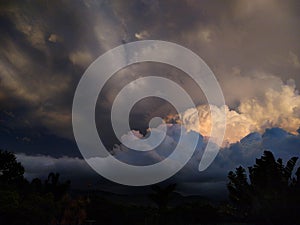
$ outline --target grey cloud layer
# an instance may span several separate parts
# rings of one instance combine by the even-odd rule
[[[167,182],[176,182],[180,191],[185,194],[199,194],[203,195],[214,196],[219,194],[224,196],[226,189],[227,175],[230,170],[233,170],[240,165],[246,167],[255,164],[255,159],[261,156],[264,150],[271,150],[274,154],[276,158],[281,157],[285,163],[290,158],[294,156],[299,157],[300,135],[293,135],[279,128],[273,128],[265,131],[263,135],[256,133],[251,133],[240,141],[225,148],[221,149],[217,157],[208,169],[200,173],[198,167],[205,145],[205,141],[200,134],[199,138],[199,142],[196,150],[193,156],[183,169]],[[50,171],[60,172],[65,179],[71,179],[76,186],[80,186],[83,181],[87,183],[91,182],[95,184],[97,188],[105,188],[105,183],[103,178],[92,171],[84,160],[77,158],[64,157],[60,158],[53,158],[49,156],[31,156],[18,153],[17,158],[24,166],[26,171],[26,177],[30,179],[37,177],[45,177]],[[155,163],[167,157],[177,143],[180,130],[180,125],[173,125],[168,128],[167,137],[162,144],[153,151],[145,152],[138,152],[130,150],[123,146],[117,146],[114,150],[114,156],[118,159],[128,163],[142,166]],[[99,181],[104,182],[104,186],[98,183]]]

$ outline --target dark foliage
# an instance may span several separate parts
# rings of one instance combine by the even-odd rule
[[[0,184],[9,184],[14,182],[18,182],[22,180],[23,179],[24,171],[24,167],[20,164],[22,163],[17,162],[16,159],[15,155],[13,153],[6,151],[1,151],[0,149]]]
[[[56,223],[58,221],[62,221],[64,217],[64,209],[67,205],[63,197],[67,194],[70,184],[69,182],[59,182],[59,174],[50,173],[48,179],[43,183],[39,178],[33,179],[31,183],[30,183],[23,177],[24,171],[23,167],[16,159],[15,155],[10,152],[0,150],[0,224],[11,225],[36,225]]]
[[[59,173],[50,173],[45,181],[35,177],[30,183],[23,177],[24,169],[21,164],[17,162],[13,153],[0,151],[0,224],[11,225],[45,225],[49,224],[58,225],[77,225],[92,224],[97,225],[104,224],[108,225],[123,224],[179,225],[184,224],[236,224],[233,222],[241,222],[245,224],[298,224],[298,214],[300,198],[300,167],[294,175],[293,171],[298,158],[293,157],[284,166],[281,159],[276,160],[271,152],[266,151],[262,157],[256,160],[256,164],[246,170],[242,167],[238,167],[235,171],[228,174],[229,181],[228,186],[230,202],[218,203],[213,203],[206,199],[199,197],[184,197],[176,192],[176,183],[164,187],[156,185],[151,187],[152,193],[147,196],[143,196],[142,204],[128,201],[131,197],[126,195],[122,202],[119,196],[109,193],[101,193],[96,190],[78,192],[74,191],[70,192],[70,181],[61,182]]]
[[[298,158],[294,157],[289,160],[286,165],[283,165],[282,159],[275,160],[273,154],[269,151],[265,151],[263,155],[260,159],[256,159],[256,164],[252,167],[248,167],[249,179],[247,179],[246,170],[241,167],[236,168],[235,172],[229,172],[228,176],[229,182],[227,186],[229,191],[229,197],[235,207],[235,212],[238,217],[247,221],[260,222],[266,224],[295,224],[298,220],[297,210],[299,209],[298,203],[300,203],[299,168],[296,173],[296,177],[293,177],[293,171]]]

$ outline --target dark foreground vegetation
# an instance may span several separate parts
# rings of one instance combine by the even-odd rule
[[[127,202],[117,201],[116,195],[111,199],[112,193],[105,194],[98,191],[75,191],[71,189],[71,183],[67,181],[61,182],[58,173],[50,173],[47,179],[43,180],[37,178],[29,181],[24,178],[24,167],[17,162],[14,154],[6,151],[0,151],[0,224],[7,225],[45,225],[49,224],[58,225],[113,224],[148,224],[152,225],[161,224],[291,224],[300,224],[300,167],[293,173],[297,158],[290,159],[284,166],[281,159],[276,160],[271,152],[265,151],[263,156],[256,160],[256,164],[246,170],[240,166],[228,174],[228,184],[229,198],[227,202],[214,203],[199,197],[183,197],[176,193],[176,185],[172,184],[166,187],[152,186],[152,194],[145,196],[146,201],[141,204],[130,202],[130,195]]]

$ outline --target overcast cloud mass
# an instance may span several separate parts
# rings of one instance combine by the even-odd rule
[[[208,170],[202,173],[196,173],[195,169],[201,157],[206,138],[210,133],[210,116],[207,102],[200,88],[180,70],[158,63],[146,63],[129,66],[115,74],[104,87],[99,96],[96,109],[96,118],[99,135],[107,147],[112,150],[117,158],[134,164],[153,163],[169,154],[176,144],[176,131],[179,125],[178,114],[182,115],[188,131],[200,133],[200,139],[196,153],[186,167],[173,178],[181,183],[182,191],[191,193],[197,190],[203,194],[214,185],[224,186],[227,172],[240,164],[248,166],[254,163],[255,157],[259,157],[265,149],[273,150],[276,157],[281,157],[285,160],[292,156],[299,156],[300,139],[297,131],[300,126],[300,99],[298,91],[300,87],[300,3],[296,0],[281,1],[277,0],[232,0],[228,1],[210,0],[188,0],[176,1],[142,0],[124,1],[90,0],[26,1],[0,1],[0,149],[7,149],[16,152],[19,160],[23,163],[30,178],[56,170],[76,181],[72,175],[74,170],[81,177],[86,177],[87,183],[91,180],[100,186],[106,182],[92,171],[82,159],[73,137],[71,118],[72,101],[77,84],[85,70],[98,56],[121,44],[139,40],[152,39],[174,42],[190,49],[200,56],[213,71],[223,91],[226,102],[227,119],[228,123],[222,150]],[[131,111],[130,122],[131,128],[145,135],[149,120],[156,115],[175,125],[169,127],[167,138],[158,149],[138,157],[122,146],[115,136],[110,123],[110,109],[115,97],[124,86],[137,78],[150,75],[162,76],[175,81],[185,89],[198,107],[178,113],[169,103],[156,98],[150,98],[140,101]],[[143,86],[133,86],[137,97],[143,92]],[[199,111],[200,121],[195,121],[193,114]],[[213,112],[218,113],[219,108],[215,108]]]

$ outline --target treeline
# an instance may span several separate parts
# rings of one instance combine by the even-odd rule
[[[0,224],[11,225],[44,225],[51,224],[55,225],[118,224],[149,224],[153,225],[182,224],[283,224],[300,224],[300,218],[298,214],[300,207],[300,167],[294,172],[296,163],[298,158],[292,157],[285,166],[280,158],[276,160],[271,152],[265,151],[262,157],[256,160],[256,164],[248,169],[239,166],[235,171],[229,172],[227,185],[229,197],[227,202],[213,203],[207,200],[196,198],[188,200],[176,193],[176,184],[163,187],[156,185],[152,187],[152,194],[148,195],[149,204],[124,203],[101,196],[97,191],[85,191],[76,193],[72,191],[70,181],[60,181],[59,173],[50,173],[45,181],[37,178],[29,182],[24,177],[24,167],[16,161],[15,154],[0,150]],[[171,204],[176,200],[177,204]]]
[[[300,224],[300,218],[299,214],[300,210],[300,166],[296,171],[295,176],[293,172],[298,158],[296,157],[291,158],[284,166],[281,158],[276,160],[271,151],[265,151],[263,155],[260,159],[256,159],[256,164],[253,166],[248,168],[248,177],[246,171],[242,166],[236,168],[235,172],[231,171],[228,175],[229,182],[227,186],[229,191],[229,197],[234,210],[233,212],[235,217],[242,221],[248,221],[263,224]]]
[[[70,181],[60,182],[58,173],[50,173],[45,181],[35,178],[30,182],[24,178],[24,167],[18,162],[17,162],[14,154],[10,152],[0,150],[0,224],[7,225],[26,225],[69,224],[83,224],[86,217],[86,213],[84,209],[86,202],[83,197],[72,197],[68,194],[70,189]]]

